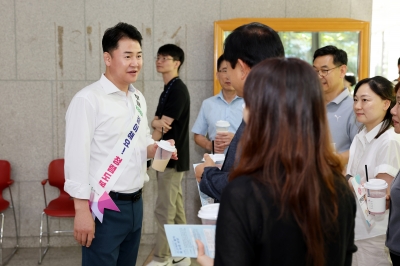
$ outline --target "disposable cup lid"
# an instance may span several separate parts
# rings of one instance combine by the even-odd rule
[[[201,207],[201,208],[198,213],[198,217],[202,219],[215,220],[217,220],[219,208],[219,203],[215,203],[213,204],[209,204]]]
[[[219,127],[229,127],[230,125],[231,124],[227,121],[220,120],[216,122],[216,126]]]
[[[174,152],[176,150],[175,146],[171,145],[171,143],[167,141],[161,140],[158,143],[157,141],[157,145],[163,149],[167,151]]]
[[[215,162],[224,161],[225,159],[225,155],[223,154],[209,154],[210,158]],[[205,161],[203,157],[202,161]]]
[[[379,190],[386,189],[388,186],[387,182],[385,180],[379,179],[372,179],[368,181],[370,182],[366,182],[364,185],[365,188],[373,190]]]

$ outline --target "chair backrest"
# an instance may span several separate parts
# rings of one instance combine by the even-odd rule
[[[52,161],[49,165],[48,172],[48,176],[49,184],[52,186],[57,187],[62,193],[64,190],[65,177],[64,174],[64,159],[57,159]]]
[[[3,198],[3,190],[8,187],[9,187],[10,183],[9,182],[11,179],[11,166],[9,162],[5,160],[0,160],[0,211],[2,212],[9,207],[9,202]]]
[[[8,182],[10,181],[11,177],[11,166],[9,162],[5,160],[0,160],[0,191],[2,192],[5,188],[9,186]]]

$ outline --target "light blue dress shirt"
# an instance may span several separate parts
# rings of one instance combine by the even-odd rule
[[[209,98],[203,101],[200,111],[192,129],[192,132],[199,135],[208,136],[209,140],[214,140],[216,135],[216,127],[215,125],[218,120],[222,120],[230,122],[229,132],[235,133],[239,126],[242,120],[243,116],[243,108],[244,102],[243,98],[237,96],[229,103],[226,102],[221,91],[219,94]]]

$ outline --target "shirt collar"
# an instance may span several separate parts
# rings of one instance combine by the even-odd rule
[[[368,133],[365,127],[364,128],[360,133],[360,137],[361,137],[367,141],[369,143],[375,138],[382,126],[383,122],[381,122],[371,130]]]
[[[165,85],[164,86],[164,91],[170,86],[172,82],[173,82],[177,79],[179,79],[179,76],[177,76],[173,78]]]
[[[100,79],[100,82],[102,86],[106,93],[106,94],[110,94],[118,92],[121,92],[121,90],[114,85],[103,73]],[[135,92],[136,89],[134,88],[132,84],[130,84],[128,88],[128,91],[133,92],[131,93]]]
[[[350,95],[350,93],[347,88],[344,88],[342,92],[334,99],[329,103],[335,102],[333,103],[338,104],[342,102],[346,97]]]
[[[224,101],[225,103],[230,104],[224,99],[223,95],[222,90],[218,93],[220,94],[217,94],[217,97]],[[232,103],[237,99],[242,98],[236,95],[232,101],[230,102]]]

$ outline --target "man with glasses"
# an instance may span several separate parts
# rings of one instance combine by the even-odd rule
[[[227,66],[222,54],[217,61],[217,71],[216,75],[222,89],[220,93],[203,101],[201,108],[193,127],[192,130],[196,144],[208,151],[212,151],[212,140],[214,140],[214,153],[223,153],[229,145],[242,120],[243,112],[243,98],[237,96],[236,92],[227,76]],[[228,121],[230,125],[229,132],[216,132],[216,122],[220,120]]]
[[[324,91],[325,101],[327,108],[327,115],[333,143],[337,152],[340,156],[344,164],[347,164],[349,157],[349,150],[352,140],[358,131],[359,125],[356,121],[354,112],[353,111],[353,99],[349,92],[344,86],[343,80],[347,70],[347,53],[344,51],[334,46],[330,45],[318,49],[315,51],[313,59],[313,66],[319,77]]]
[[[187,87],[179,77],[179,70],[184,61],[184,53],[181,48],[173,44],[167,44],[160,47],[157,53],[156,62],[156,66],[157,72],[162,74],[164,85],[164,89],[160,96],[159,101],[155,115],[151,125],[154,130],[152,135],[154,140],[169,139],[173,135],[179,159],[175,161],[170,160],[164,172],[157,172],[158,188],[158,195],[155,210],[155,214],[158,230],[156,237],[156,243],[153,260],[148,265],[154,266],[171,265],[176,265],[183,266],[190,265],[190,258],[171,258],[171,254],[165,232],[164,224],[186,224],[186,219],[183,204],[181,181],[183,177],[184,171],[189,171],[189,133],[190,99]]]

